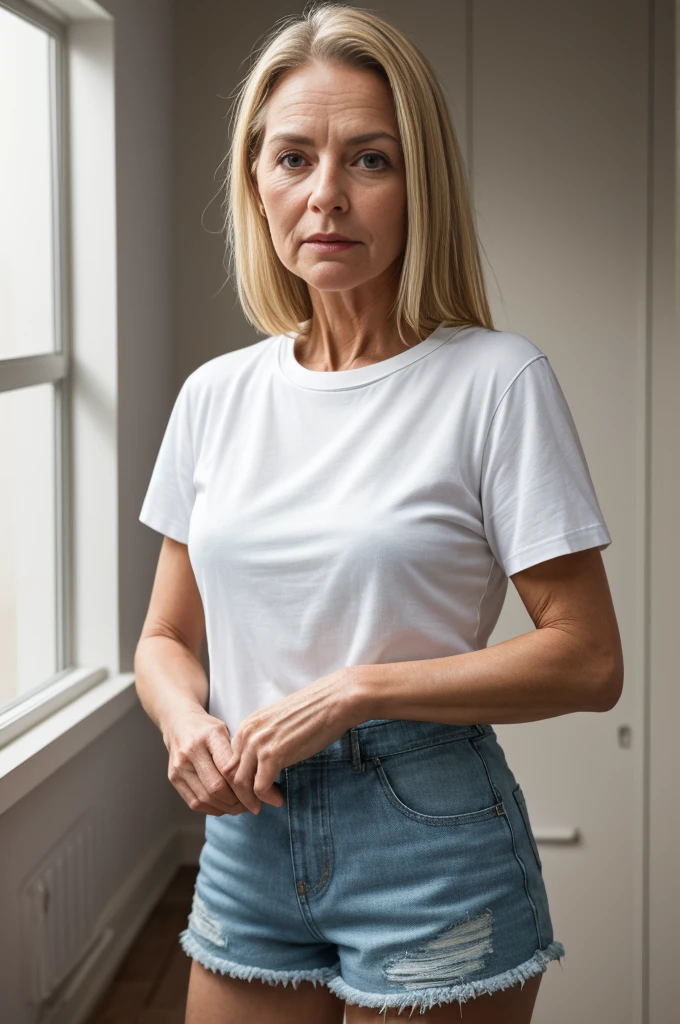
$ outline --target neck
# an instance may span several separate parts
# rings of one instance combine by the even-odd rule
[[[336,371],[370,365],[404,351],[406,347],[400,338],[395,317],[389,313],[395,298],[399,274],[390,268],[390,277],[347,291],[321,291],[309,286],[313,314],[306,331],[296,337],[295,355],[298,362],[310,369],[321,371]],[[409,327],[401,327],[408,346],[418,344],[421,339]]]

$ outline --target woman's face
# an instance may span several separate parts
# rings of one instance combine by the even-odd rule
[[[269,98],[263,141],[255,172],[274,247],[284,266],[319,291],[339,291],[358,287],[388,271],[403,250],[406,236],[406,189],[404,165],[392,97],[388,85],[374,72],[333,63],[314,63],[287,73],[279,82]],[[339,233],[353,242],[347,246],[309,242],[315,233]]]

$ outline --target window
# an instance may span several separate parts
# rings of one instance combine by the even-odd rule
[[[73,671],[70,622],[69,409],[69,254],[67,234],[66,57],[65,25],[20,0],[0,0],[0,357],[0,746],[105,675]]]

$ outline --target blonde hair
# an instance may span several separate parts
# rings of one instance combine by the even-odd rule
[[[244,315],[256,329],[270,335],[298,333],[311,323],[312,305],[306,282],[283,265],[275,250],[261,207],[253,171],[263,140],[268,99],[282,74],[315,61],[333,61],[374,71],[388,83],[393,97],[404,159],[407,202],[407,229],[397,294],[391,311],[403,342],[402,326],[407,323],[422,341],[442,323],[448,326],[481,326],[494,329],[486,293],[463,158],[443,90],[431,66],[419,49],[399,30],[373,12],[324,1],[308,5],[302,14],[281,18],[267,35],[236,94],[231,123],[232,134],[225,181],[225,227],[229,273],[234,276]]]

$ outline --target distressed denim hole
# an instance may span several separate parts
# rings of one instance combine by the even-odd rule
[[[382,972],[388,980],[407,989],[417,989],[429,986],[440,986],[454,982],[482,969],[487,961],[487,955],[492,952],[492,913],[488,908],[485,913],[475,918],[460,922],[450,927],[425,944],[390,959],[382,967]]]
[[[189,928],[215,945],[226,948],[228,941],[218,921],[210,914],[206,905],[197,892],[193,892],[192,909],[188,922]]]

